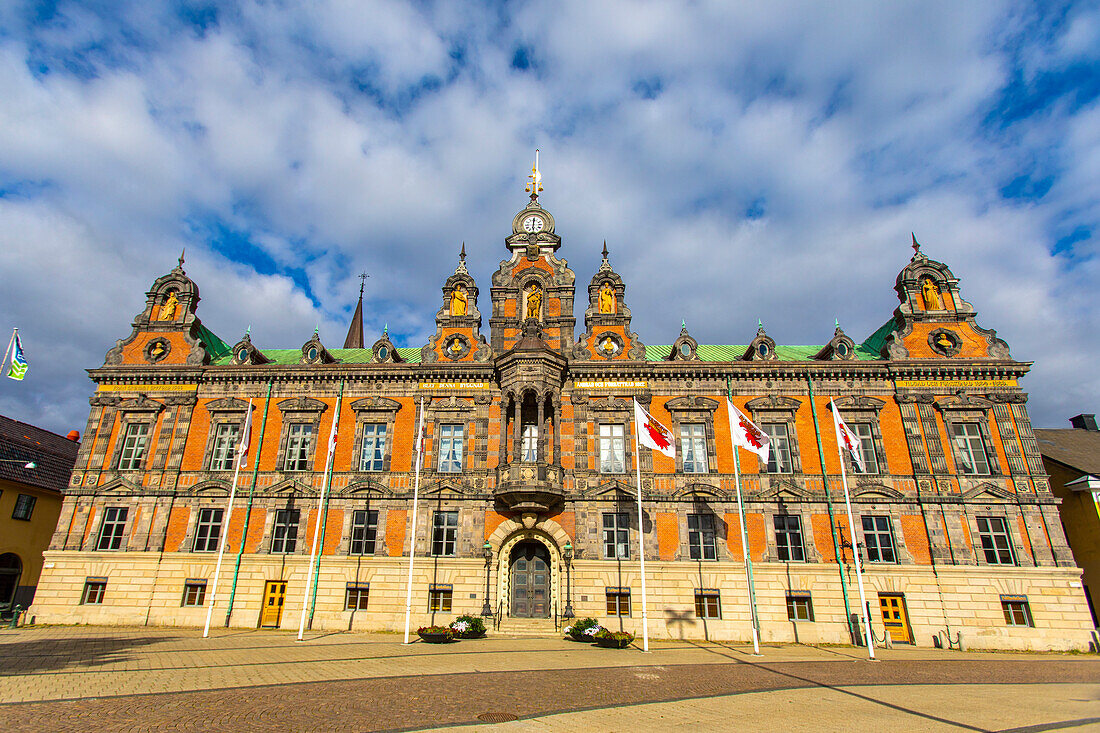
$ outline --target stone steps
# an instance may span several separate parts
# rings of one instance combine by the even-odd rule
[[[553,618],[545,619],[513,618],[506,617],[501,620],[500,627],[493,632],[499,636],[519,636],[542,637],[552,637],[560,635],[560,630],[554,628],[554,622]]]

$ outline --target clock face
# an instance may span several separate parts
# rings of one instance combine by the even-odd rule
[[[536,215],[530,215],[523,220],[523,227],[526,232],[531,233],[535,233],[541,231],[545,225],[544,219]]]

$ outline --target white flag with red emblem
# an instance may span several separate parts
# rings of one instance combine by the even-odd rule
[[[743,448],[758,455],[761,461],[766,465],[769,459],[770,449],[770,436],[746,417],[731,401],[727,398],[727,409],[729,418],[731,437],[734,446]]]
[[[670,430],[655,419],[645,410],[640,405],[635,398],[634,402],[635,422],[635,430],[641,444],[658,451],[671,458],[675,457],[675,451],[673,435]]]
[[[858,467],[860,472],[864,472],[865,468],[862,456],[860,452],[860,447],[861,443],[858,437],[846,424],[843,420],[835,403],[831,400],[829,404],[833,415],[838,444],[841,448],[849,451],[853,461]]]
[[[252,403],[250,401],[238,448],[237,453],[239,467],[244,468],[247,466],[250,443],[252,420]]]

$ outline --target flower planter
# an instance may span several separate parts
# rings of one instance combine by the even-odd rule
[[[428,643],[448,643],[456,637],[451,629],[444,627],[423,627],[417,630],[418,636],[424,641]]]
[[[455,638],[465,639],[464,640],[485,638],[486,634],[486,630],[482,630],[477,632],[469,631],[465,632],[461,634],[455,634]]]
[[[598,646],[605,648],[623,649],[629,646],[634,641],[634,636],[629,634],[621,636],[611,636],[597,637],[595,640]]]
[[[590,635],[578,634],[577,635],[571,634],[567,634],[565,638],[569,639],[573,641],[580,642],[592,643],[594,641],[594,637]]]

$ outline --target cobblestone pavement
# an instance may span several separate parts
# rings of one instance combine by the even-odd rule
[[[765,648],[759,658],[743,646],[678,642],[654,642],[650,652],[607,650],[554,638],[490,638],[447,645],[403,644],[397,635],[313,634],[300,644],[286,632],[222,631],[204,640],[196,630],[49,627],[0,632],[0,716],[5,731],[110,731],[183,730],[252,731],[359,731],[453,726],[518,717],[521,721],[487,727],[502,730],[637,730],[682,725],[711,730],[737,719],[755,729],[844,730],[852,720],[887,721],[900,730],[998,730],[1036,726],[1027,730],[1100,726],[1100,659],[1095,656],[963,653],[918,649],[880,650],[881,662],[867,662],[864,649],[789,646]]]

